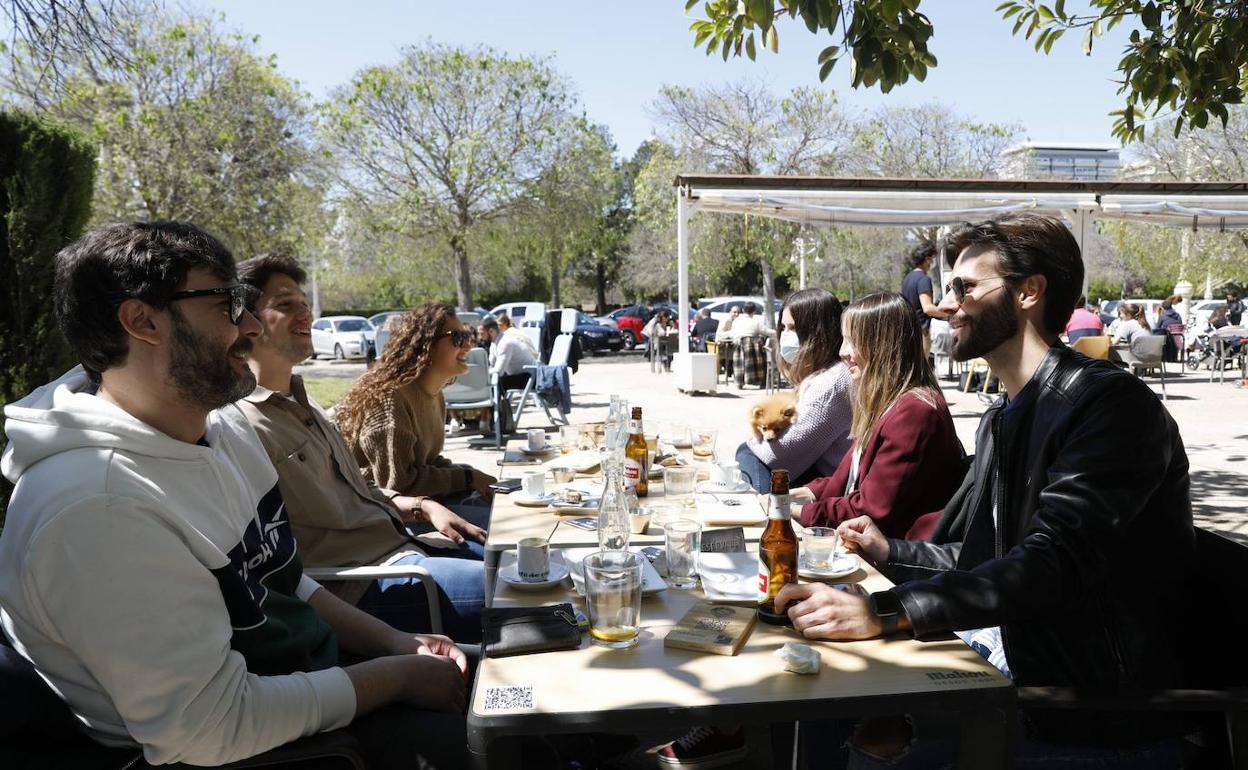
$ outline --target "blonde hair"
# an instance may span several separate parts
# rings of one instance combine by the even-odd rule
[[[854,384],[851,395],[853,410],[851,437],[860,445],[866,442],[881,419],[905,393],[912,391],[933,408],[943,401],[935,375],[923,352],[922,331],[914,310],[901,295],[887,291],[870,295],[848,306],[843,315],[846,335],[861,361],[859,375]]]

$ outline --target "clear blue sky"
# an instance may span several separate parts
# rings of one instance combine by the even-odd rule
[[[628,2],[551,0],[451,2],[424,0],[192,0],[199,7],[223,12],[231,25],[260,37],[260,51],[277,55],[279,68],[320,99],[363,67],[396,61],[400,47],[430,39],[442,43],[468,45],[485,44],[509,53],[546,55],[577,87],[590,120],[608,126],[622,155],[629,155],[653,131],[645,109],[663,84],[694,86],[760,76],[781,92],[797,86],[819,86],[815,58],[829,37],[811,35],[800,21],[782,21],[780,54],[760,51],[758,62],[708,57],[693,48],[682,0],[635,0]],[[936,29],[931,48],[940,61],[923,84],[913,81],[884,96],[876,90],[849,89],[848,62],[842,62],[822,87],[835,89],[849,109],[936,102],[978,121],[1021,123],[1028,138],[1039,141],[1111,143],[1109,111],[1121,106],[1113,81],[1127,25],[1115,30],[1112,38],[1098,41],[1091,58],[1079,53],[1080,36],[1072,32],[1057,43],[1049,56],[1035,53],[1028,42],[1010,35],[1012,23],[1003,22],[993,10],[1000,0],[926,0],[922,5]]]

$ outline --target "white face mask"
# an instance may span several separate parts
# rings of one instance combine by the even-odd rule
[[[800,349],[800,343],[799,338],[796,332],[791,330],[784,330],[779,337],[779,348],[780,354],[784,361],[791,364],[795,360]]]

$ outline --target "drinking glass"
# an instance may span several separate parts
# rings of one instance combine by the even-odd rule
[[[668,523],[665,527],[667,570],[667,583],[673,587],[680,589],[689,589],[697,586],[697,557],[700,550],[701,525],[697,521],[690,519],[679,519]]]
[[[575,451],[579,448],[580,442],[581,427],[576,425],[565,425],[560,427],[560,448],[561,454],[568,454]]]
[[[714,458],[717,435],[717,429],[713,427],[698,427],[691,430],[691,439],[694,457],[705,460]]]
[[[698,472],[696,468],[688,466],[664,468],[663,474],[665,499],[685,509],[695,507],[694,494],[696,479]]]
[[[839,541],[839,531],[834,527],[811,527],[805,529],[802,545],[807,566],[816,569],[827,569],[832,566]]]
[[[595,644],[614,649],[624,649],[637,645],[640,621],[642,568],[639,555],[628,551],[604,551],[587,556],[583,562],[586,598],[591,638]]]

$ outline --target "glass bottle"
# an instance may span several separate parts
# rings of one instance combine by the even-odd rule
[[[630,525],[628,505],[623,482],[623,470],[619,463],[608,462],[603,465],[606,480],[599,510],[598,521],[598,531],[601,550],[627,550],[630,535]]]
[[[789,483],[787,470],[778,469],[771,472],[770,505],[768,521],[759,541],[759,583],[758,618],[764,622],[775,625],[786,624],[788,619],[787,613],[777,613],[774,599],[784,585],[798,582],[798,542],[791,523]]]

